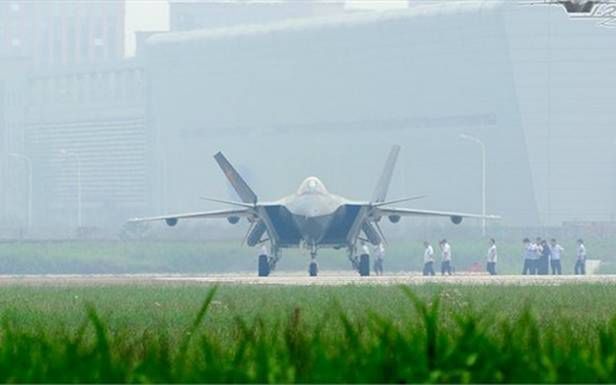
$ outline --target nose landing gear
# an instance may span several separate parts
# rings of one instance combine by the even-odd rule
[[[311,261],[309,265],[309,275],[312,277],[316,277],[318,274],[318,263],[315,261]]]
[[[308,268],[309,276],[314,277],[318,276],[318,264],[316,260],[317,250],[313,247],[310,252],[311,260]]]

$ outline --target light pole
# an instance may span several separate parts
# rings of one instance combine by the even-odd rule
[[[9,153],[9,156],[19,159],[23,160],[26,164],[28,172],[28,200],[27,223],[27,229],[30,230],[32,222],[32,203],[33,197],[32,190],[33,192],[32,181],[32,163],[31,159],[27,156],[22,154],[16,153]]]
[[[484,218],[482,218],[482,236],[486,236],[486,182],[486,147],[483,141],[475,137],[465,134],[461,134],[459,139],[467,140],[473,142],[481,146],[482,160],[482,214]]]
[[[612,195],[612,199],[611,201],[612,207],[610,216],[610,220],[613,224],[616,218],[616,162],[616,154],[613,150],[612,152],[613,156],[612,169],[612,191],[610,195]],[[616,138],[615,136],[612,143],[615,147],[616,145]]]
[[[78,154],[74,152],[68,151],[65,149],[61,149],[60,152],[65,157],[72,156],[75,158],[77,167],[77,194],[78,214],[78,228],[80,229],[82,226],[82,192],[81,169],[81,162],[80,158]]]

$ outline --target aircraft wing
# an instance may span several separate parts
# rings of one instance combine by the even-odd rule
[[[208,218],[218,218],[241,217],[250,217],[255,215],[254,209],[245,208],[243,209],[231,209],[201,212],[183,213],[152,217],[130,219],[129,222],[142,222],[164,220],[169,224],[175,223],[180,219],[194,219],[199,218],[203,219]]]
[[[460,220],[463,218],[470,218],[496,220],[501,218],[500,216],[492,215],[485,215],[453,212],[426,210],[402,208],[394,208],[380,207],[374,209],[372,216],[376,217],[387,216],[425,216],[448,217],[452,219],[455,223],[454,219]]]

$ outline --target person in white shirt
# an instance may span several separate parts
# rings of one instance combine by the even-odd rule
[[[441,251],[442,255],[441,266],[441,271],[442,275],[449,274],[447,275],[452,275],[452,269],[451,265],[452,259],[451,247],[445,238],[439,244]]]
[[[574,269],[575,274],[578,275],[584,275],[586,274],[585,265],[587,254],[586,255],[586,250],[583,239],[578,239],[577,243],[578,245],[576,255],[576,263]]]
[[[385,250],[382,242],[377,246],[375,248],[373,254],[375,258],[373,268],[376,275],[383,275],[383,262],[385,254]]]
[[[361,243],[362,255],[370,255],[370,250],[367,244],[363,242]]]
[[[487,271],[490,275],[496,275],[497,251],[497,249],[495,239],[491,238],[489,242],[490,246],[487,255],[487,263],[486,267]]]
[[[269,256],[269,252],[267,246],[264,244],[263,244],[260,249],[260,255],[262,255]]]
[[[424,256],[423,260],[424,262],[423,275],[426,276],[430,275],[433,276],[435,275],[434,268],[434,251],[432,247],[428,241],[424,241]]]
[[[533,271],[532,274],[540,274],[541,266],[541,260],[543,252],[542,240],[541,237],[536,237],[536,239],[534,243],[533,242],[534,248],[534,262],[532,267]]]
[[[556,239],[552,238],[550,244],[551,256],[550,263],[553,276],[554,275],[562,275],[561,257],[562,253],[563,253],[564,249],[560,244],[558,244]]]
[[[523,239],[524,249],[524,264],[522,272],[523,275],[532,274],[530,275],[537,273],[535,268],[536,264],[536,248],[534,244],[527,238]]]

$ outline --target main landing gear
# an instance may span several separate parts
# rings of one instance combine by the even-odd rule
[[[358,269],[360,276],[369,276],[370,274],[370,258],[369,254],[361,254],[360,257]]]
[[[360,256],[355,255],[355,249],[351,249],[349,252],[349,259],[352,265],[352,268],[358,272],[360,276],[370,276],[370,255],[366,253],[362,253]]]
[[[258,276],[261,277],[265,277],[269,275],[271,270],[269,263],[269,258],[268,256],[264,254],[260,254],[258,257]]]
[[[275,270],[276,265],[280,258],[280,250],[274,250],[271,256],[267,254],[266,250],[262,249],[262,250],[258,257],[258,277],[264,277],[269,276],[271,272]]]

